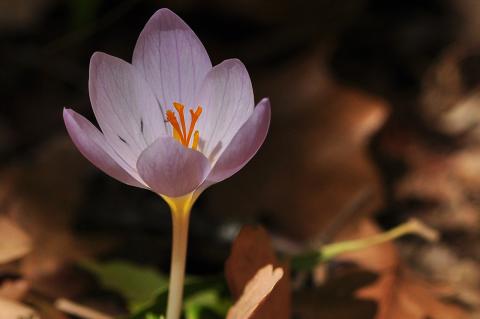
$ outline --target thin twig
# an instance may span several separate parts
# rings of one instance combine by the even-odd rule
[[[315,246],[323,245],[331,241],[341,228],[345,225],[348,220],[367,205],[373,196],[372,190],[369,188],[363,188],[357,192],[354,196],[334,218],[321,234],[315,240]]]
[[[113,317],[102,313],[96,310],[94,310],[85,306],[80,305],[71,301],[67,299],[61,298],[55,301],[55,307],[59,310],[68,314],[76,316],[81,318],[88,319],[113,319]]]

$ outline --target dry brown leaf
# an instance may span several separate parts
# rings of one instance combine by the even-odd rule
[[[480,220],[476,202],[472,194],[475,194],[480,184],[479,166],[477,160],[479,152],[478,147],[473,147],[466,150],[445,154],[430,150],[420,143],[415,142],[412,136],[412,144],[404,150],[398,151],[409,167],[408,173],[398,180],[394,187],[395,196],[397,200],[404,201],[412,198],[434,204],[421,208],[421,218],[438,229],[446,231],[453,230],[462,230],[472,232],[477,232],[477,226]]]
[[[92,251],[72,230],[72,223],[75,217],[74,212],[83,199],[85,183],[92,169],[82,157],[78,156],[78,152],[67,137],[62,136],[53,138],[44,143],[28,160],[18,161],[0,171],[0,203],[10,217],[28,233],[32,242],[32,252],[22,259],[20,266],[20,272],[30,283],[33,289],[50,297],[71,296],[82,290],[86,282],[81,277],[71,276],[66,266],[70,265],[73,261],[86,255]]]
[[[26,280],[22,279],[16,280],[5,280],[0,286],[0,298],[3,298],[13,300],[20,300],[24,298],[30,288],[30,284]]]
[[[369,300],[361,300],[355,297],[354,293],[361,287],[371,283],[376,279],[374,274],[349,267],[344,267],[349,269],[336,269],[335,274],[330,276],[327,281],[321,285],[314,287],[306,287],[294,293],[294,316],[291,318],[314,319],[372,319],[376,311],[376,302]]]
[[[445,147],[439,148],[437,144],[425,140],[421,133],[395,126],[387,128],[380,139],[381,151],[386,158],[394,159],[393,162],[402,162],[406,169],[404,173],[392,180],[392,195],[397,202],[406,206],[405,213],[414,214],[421,219],[441,231],[461,231],[477,234],[480,220],[477,191],[480,185],[480,166],[478,160],[480,149],[477,143],[468,143],[464,140],[455,147]]]
[[[13,222],[8,218],[4,216],[0,216],[0,264],[7,263],[20,258],[24,256],[30,252],[31,248],[31,243],[30,239],[26,233],[22,230]]]
[[[240,298],[248,282],[253,278],[257,271],[266,265],[271,264],[275,267],[283,267],[285,270],[285,274],[270,295],[266,297],[265,301],[257,310],[252,317],[258,319],[289,319],[291,311],[291,286],[289,272],[287,267],[278,262],[274,252],[267,232],[262,227],[244,226],[234,242],[231,253],[225,265],[225,274],[230,290],[235,298]]]
[[[407,266],[401,263],[396,247],[393,243],[386,243],[361,251],[343,254],[337,259],[348,261],[352,261],[365,269],[379,273],[379,279],[370,286],[359,289],[356,294],[359,298],[375,300],[378,304],[378,309],[375,319],[423,319],[427,318],[440,319],[465,318],[465,312],[455,305],[444,303],[439,299],[441,295],[437,286],[429,283],[414,275]],[[377,226],[371,221],[367,219],[362,221],[355,230],[350,229],[348,232],[344,232],[339,236],[342,240],[376,235],[380,232]]]
[[[401,243],[400,248],[403,256],[407,256],[409,262],[429,280],[435,282],[443,282],[454,291],[454,298],[475,312],[480,314],[480,265],[478,261],[480,254],[480,239],[479,232],[480,218],[478,190],[480,186],[480,165],[478,159],[480,155],[479,138],[479,100],[478,85],[471,91],[465,90],[461,76],[459,67],[465,52],[448,52],[441,64],[437,66],[434,86],[426,89],[424,98],[433,99],[428,103],[429,109],[424,110],[428,125],[450,136],[450,143],[438,143],[421,132],[406,129],[402,126],[390,127],[382,137],[382,152],[385,158],[391,158],[405,165],[405,170],[401,176],[395,176],[392,180],[391,195],[402,209],[402,215],[415,216],[443,233],[446,239],[439,245],[432,246],[415,243]],[[445,77],[452,72],[455,76]]]
[[[273,269],[273,265],[267,265],[259,270],[256,274],[246,285],[243,293],[234,305],[230,309],[227,315],[227,319],[246,319],[251,318],[252,315],[257,308],[273,289],[278,281],[282,278],[283,274],[282,268]]]
[[[402,243],[401,250],[402,254],[408,261],[414,265],[416,270],[433,282],[445,282],[450,289],[449,294],[462,303],[474,309],[478,312],[480,309],[480,274],[479,265],[474,258],[459,256],[454,249],[449,248],[445,242],[434,246],[429,245],[419,246],[414,243]]]
[[[378,309],[375,319],[422,319],[426,318],[439,319],[457,319],[466,318],[466,313],[458,307],[441,302],[436,294],[437,287],[417,277],[406,268],[399,266],[398,268],[382,273],[376,283],[368,287],[360,289],[357,293],[358,297],[364,299],[372,299],[378,302]]]
[[[479,80],[476,76],[477,70],[473,66],[479,55],[478,49],[468,45],[457,43],[444,52],[438,61],[431,66],[429,71],[425,75],[423,79],[423,86],[419,100],[419,113],[424,119],[425,123],[437,131],[447,135],[459,137],[478,143],[480,135],[480,131],[478,125],[480,122],[480,110],[478,106],[480,99],[480,93],[478,89]]]
[[[0,299],[0,319],[28,318],[29,319],[39,319],[39,317],[35,311],[28,307],[17,302],[1,298]]]

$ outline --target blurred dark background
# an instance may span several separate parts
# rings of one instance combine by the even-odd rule
[[[103,51],[130,61],[136,38],[150,16],[161,7],[171,8],[188,23],[201,39],[215,64],[227,58],[237,57],[245,63],[252,77],[256,102],[265,96],[271,97],[273,116],[271,130],[264,146],[250,164],[229,180],[206,191],[194,209],[192,220],[189,265],[190,272],[209,273],[221,270],[233,235],[243,223],[263,223],[279,240],[279,249],[286,249],[284,242],[310,246],[332,240],[339,230],[355,226],[361,218],[373,218],[384,227],[392,227],[414,216],[439,229],[444,238],[435,251],[421,243],[406,243],[401,247],[407,260],[415,260],[419,270],[436,278],[458,281],[472,291],[480,288],[480,274],[477,269],[480,261],[479,206],[480,167],[479,163],[480,119],[480,2],[473,0],[242,1],[202,0],[163,1],[133,0],[0,0],[0,206],[36,236],[48,253],[112,255],[169,267],[170,217],[165,205],[153,194],[123,185],[106,176],[84,160],[67,137],[61,114],[63,107],[70,107],[92,119],[87,90],[88,64],[93,51]],[[453,264],[462,266],[461,280],[451,269]]]

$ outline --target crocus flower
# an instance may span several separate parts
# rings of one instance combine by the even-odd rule
[[[150,189],[158,194],[174,198],[193,193],[197,196],[204,189],[231,176],[241,169],[255,154],[265,139],[270,121],[270,108],[268,99],[263,99],[255,108],[251,81],[243,64],[238,59],[229,59],[213,67],[204,46],[185,22],[168,9],[161,9],[154,14],[140,34],[134,50],[132,64],[104,53],[94,53],[90,62],[89,91],[92,107],[101,131],[81,115],[70,109],[64,109],[64,118],[67,129],[73,141],[82,154],[100,169],[112,177],[129,185]]]
[[[270,105],[268,99],[262,99],[255,108],[251,81],[243,64],[238,59],[229,59],[213,67],[206,51],[201,42],[185,22],[168,9],[161,9],[154,14],[141,33],[135,47],[131,64],[120,59],[103,53],[94,53],[90,61],[89,86],[90,101],[101,131],[85,118],[71,109],[64,109],[63,116],[68,131],[74,143],[84,156],[108,175],[128,185],[149,189],[163,197],[171,207],[173,224],[173,241],[171,271],[167,312],[167,319],[177,319],[180,315],[183,286],[189,215],[192,206],[199,194],[208,187],[231,176],[241,169],[255,154],[265,139],[270,121]]]

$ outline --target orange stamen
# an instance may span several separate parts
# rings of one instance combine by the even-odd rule
[[[192,149],[197,150],[199,141],[199,131],[197,130],[196,132],[195,130],[194,137],[192,145]]]
[[[196,110],[191,109],[189,110],[191,118],[189,129],[187,135],[187,131],[184,114],[184,107],[181,103],[174,102],[173,104],[178,114],[180,121],[180,125],[177,119],[176,115],[173,111],[169,110],[166,112],[167,120],[172,125],[173,129],[173,135],[174,139],[178,141],[186,147],[189,147],[190,141],[193,133],[192,149],[197,150],[199,142],[199,132],[194,130],[196,124],[202,112],[202,107],[198,106]]]
[[[188,141],[186,138],[185,131],[186,133],[186,128],[184,114],[184,105],[181,104],[177,102],[173,102],[173,104],[179,115],[182,131],[183,140],[187,142],[187,146],[188,145]]]
[[[183,144],[184,144],[181,136],[178,132],[178,131],[174,129],[173,132],[173,136],[175,140]]]
[[[166,113],[168,122],[169,121],[172,126],[174,130],[174,137],[180,139],[180,141],[184,146],[186,142],[185,140],[184,140],[182,132],[178,122],[174,113],[170,110],[169,109]]]
[[[191,123],[188,134],[186,139],[187,143],[188,144],[189,144],[191,136],[193,132],[195,125],[203,110],[201,106],[198,106],[195,112],[191,109],[189,110],[191,117]]]

